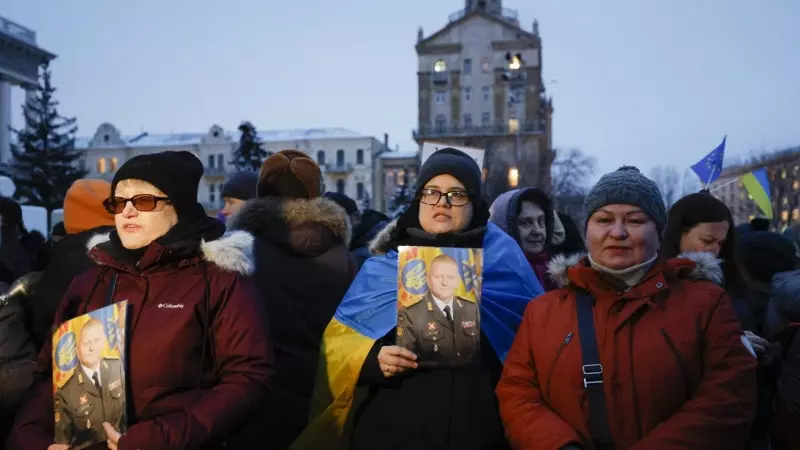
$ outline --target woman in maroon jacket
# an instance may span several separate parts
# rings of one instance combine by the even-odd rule
[[[127,428],[122,435],[107,423],[99,434],[111,449],[212,449],[227,443],[228,448],[236,448],[240,438],[245,449],[248,439],[235,435],[258,404],[264,402],[271,368],[266,322],[254,284],[245,276],[252,271],[252,236],[242,231],[223,236],[224,225],[206,215],[196,200],[197,188],[204,169],[197,157],[188,152],[166,152],[134,157],[121,167],[112,181],[112,196],[104,204],[115,216],[115,232],[89,240],[90,256],[98,265],[75,278],[56,314],[55,324],[115,302],[128,300],[127,350]],[[12,448],[37,450],[69,448],[53,444],[53,393],[51,385],[51,345],[46,344],[40,355],[39,375],[18,417],[8,445]]]

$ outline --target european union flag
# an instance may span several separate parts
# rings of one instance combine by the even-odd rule
[[[721,144],[713,150],[705,157],[700,161],[691,167],[694,172],[698,175],[702,182],[708,185],[718,179],[722,172],[726,140],[726,135]]]

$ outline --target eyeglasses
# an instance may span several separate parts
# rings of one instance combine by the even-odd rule
[[[108,198],[103,201],[103,205],[107,212],[114,215],[122,213],[128,202],[131,202],[134,207],[137,211],[145,212],[152,211],[156,208],[159,201],[163,201],[168,204],[171,203],[167,197],[160,197],[149,194],[139,194],[141,195],[136,195],[131,198],[117,197]]]
[[[445,193],[435,189],[423,189],[420,195],[420,202],[429,205],[437,205],[440,201],[442,197],[445,197],[448,204],[455,207],[466,206],[470,201],[469,195],[467,191],[458,190]]]

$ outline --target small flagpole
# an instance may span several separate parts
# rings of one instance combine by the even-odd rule
[[[714,192],[720,189],[737,181],[740,180],[741,177],[737,177],[723,184],[716,187],[712,190],[708,191],[710,192]]]

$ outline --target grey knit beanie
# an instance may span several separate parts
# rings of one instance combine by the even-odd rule
[[[645,176],[635,166],[622,166],[616,171],[603,175],[586,196],[585,201],[587,223],[592,214],[601,207],[614,204],[624,204],[638,206],[655,223],[659,233],[664,229],[667,218],[667,213],[661,192],[655,182]]]

